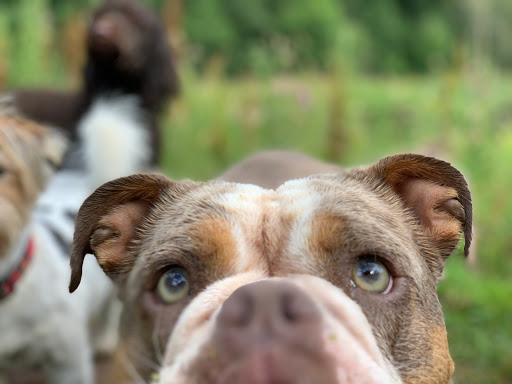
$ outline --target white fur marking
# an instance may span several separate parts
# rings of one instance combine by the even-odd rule
[[[149,132],[138,98],[133,96],[113,96],[99,98],[92,106],[79,123],[78,132],[83,144],[82,154],[94,187],[113,179],[142,171],[150,159],[151,153]]]

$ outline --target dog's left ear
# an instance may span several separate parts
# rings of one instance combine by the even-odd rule
[[[60,166],[68,146],[69,142],[66,136],[61,132],[55,128],[44,125],[30,120],[16,114],[16,112],[12,115],[2,115],[3,112],[0,105],[0,128],[3,132],[2,134],[7,143],[16,151],[23,155],[24,163],[28,165],[32,173],[30,178],[30,182],[34,182],[38,191],[42,190],[45,186],[49,179]]]
[[[59,168],[62,162],[67,149],[69,145],[69,141],[67,137],[61,132],[56,129],[57,128],[47,127],[46,130],[46,135],[42,141],[42,145],[43,151],[45,155],[45,159],[48,163],[54,170]]]
[[[71,293],[80,285],[83,261],[86,254],[94,254],[100,266],[107,275],[112,278],[125,274],[133,265],[136,256],[131,253],[131,248],[137,240],[139,232],[153,209],[161,199],[168,201],[190,189],[191,182],[176,182],[158,174],[138,174],[124,177],[106,183],[101,186],[90,196],[83,203],[77,215],[70,263],[72,272],[69,289]]]
[[[448,163],[434,158],[411,154],[386,157],[366,170],[368,173],[391,187],[398,195],[404,204],[412,213],[430,238],[444,260],[454,251],[463,232],[465,240],[464,252],[467,257],[472,237],[472,208],[471,195],[466,180],[460,172]]]

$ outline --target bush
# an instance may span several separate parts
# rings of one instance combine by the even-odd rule
[[[325,68],[329,63],[331,53],[337,41],[338,31],[343,22],[342,14],[336,0],[318,0],[314,2],[307,0],[196,0],[191,2],[185,2],[185,28],[189,43],[197,48],[196,64],[203,68],[216,55],[221,54],[225,61],[225,69],[227,73],[260,72],[264,73],[308,67],[313,68]]]

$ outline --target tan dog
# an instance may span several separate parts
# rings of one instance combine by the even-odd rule
[[[15,243],[31,215],[34,203],[45,187],[48,180],[59,164],[66,148],[66,141],[54,132],[48,130],[39,125],[26,120],[9,115],[0,115],[0,218],[0,260],[4,261],[10,248]]]
[[[90,321],[97,320],[112,296],[112,284],[104,275],[93,258],[86,263],[88,279],[75,296],[65,291],[70,277],[69,265],[69,248],[74,227],[74,216],[85,196],[77,204],[62,206],[68,200],[65,191],[53,194],[53,201],[41,201],[41,195],[65,152],[67,142],[56,132],[24,119],[0,114],[0,382],[4,383],[9,374],[25,373],[32,368],[41,369],[50,384],[88,384],[93,382],[92,347]],[[62,220],[55,220],[53,216],[63,210]],[[99,320],[94,329],[102,333],[103,329]],[[75,199],[83,192],[70,185],[70,189],[78,193]],[[105,343],[106,336],[100,342]]]
[[[71,291],[78,287],[82,274],[82,260],[86,253],[93,253],[104,270],[117,284],[124,302],[121,330],[123,341],[122,359],[128,362],[126,383],[148,378],[158,370],[160,384],[293,383],[356,384],[409,383],[449,383],[454,367],[449,352],[442,310],[436,295],[436,286],[442,275],[444,264],[464,233],[467,253],[471,240],[472,207],[470,193],[462,174],[446,162],[414,154],[390,156],[369,167],[344,171],[297,154],[273,153],[256,156],[227,172],[221,179],[253,181],[273,188],[289,178],[317,172],[338,171],[286,182],[275,190],[217,180],[208,183],[176,182],[159,175],[136,175],[107,182],[88,198],[79,211],[73,245]],[[292,166],[299,160],[302,168]],[[282,172],[282,180],[273,176]],[[272,180],[265,180],[265,171]]]

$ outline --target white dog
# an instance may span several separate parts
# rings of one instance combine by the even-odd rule
[[[86,261],[87,281],[75,294],[70,295],[67,288],[70,276],[69,255],[74,229],[74,217],[84,199],[89,195],[102,177],[114,177],[141,170],[137,162],[128,169],[117,167],[118,163],[108,161],[104,154],[130,156],[130,143],[117,151],[108,151],[109,141],[103,139],[122,128],[124,118],[112,119],[107,109],[82,122],[81,130],[85,136],[84,151],[88,153],[102,152],[103,164],[95,164],[97,169],[91,169],[90,163],[81,170],[64,170],[53,174],[66,149],[65,140],[54,131],[18,117],[0,114],[0,384],[5,373],[35,367],[42,368],[48,382],[58,384],[89,384],[94,382],[93,357],[95,351],[108,352],[114,348],[117,336],[116,329],[119,309],[113,302],[113,289],[110,281],[99,267],[93,256]],[[140,137],[128,130],[124,138],[134,145],[140,144]]]

